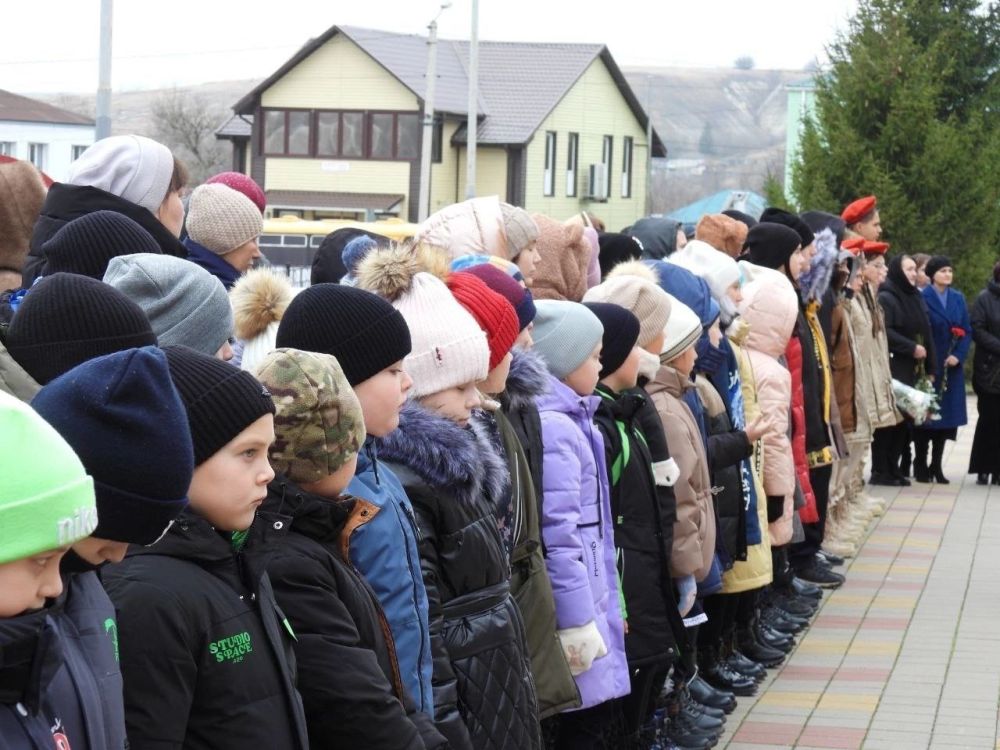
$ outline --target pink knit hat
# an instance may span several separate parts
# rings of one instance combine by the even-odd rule
[[[266,205],[266,197],[264,192],[254,180],[245,174],[230,171],[217,174],[206,180],[205,184],[223,184],[251,199],[263,215]]]

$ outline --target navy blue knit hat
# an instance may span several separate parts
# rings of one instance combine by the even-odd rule
[[[62,272],[78,274],[101,280],[111,259],[118,256],[140,253],[162,254],[162,250],[152,235],[136,222],[123,214],[107,210],[102,210],[84,215],[65,224],[45,242],[42,248],[46,257],[44,276]]]
[[[640,331],[640,320],[630,311],[616,304],[596,302],[585,302],[584,304],[602,323],[604,330],[600,359],[602,366],[599,377],[604,378],[620,369],[637,343]]]
[[[193,473],[193,451],[185,409],[171,379],[164,353],[154,346],[124,350],[88,360],[47,384],[34,396],[31,406],[57,430],[79,456],[88,473],[94,478],[99,522],[92,535],[98,538],[147,546],[158,539],[187,504],[187,493]]]

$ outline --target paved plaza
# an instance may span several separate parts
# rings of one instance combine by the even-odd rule
[[[877,487],[871,491],[891,501],[887,512],[872,525],[857,557],[847,563],[847,582],[841,589],[827,595],[814,621],[783,668],[771,672],[755,698],[741,698],[718,747],[733,750],[776,750],[780,748],[832,748],[876,750],[998,748],[998,696],[1000,692],[1000,487],[980,487],[966,472],[974,428],[969,424],[945,453],[945,473],[951,485],[917,484],[901,489]],[[970,419],[975,416],[975,400],[969,401]]]

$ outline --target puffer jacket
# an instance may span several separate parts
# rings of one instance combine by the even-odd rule
[[[467,254],[476,254],[508,258],[506,236],[499,198],[495,196],[473,198],[446,206],[428,217],[417,229],[414,241],[443,249],[452,259]]]
[[[183,748],[197,750],[239,746],[303,750],[309,747],[304,711],[296,688],[292,633],[275,600],[267,573],[256,568],[204,519],[186,510],[153,547],[131,548],[124,562],[102,569],[102,580],[118,614],[119,644],[124,679],[126,724],[132,750]]]
[[[760,535],[760,541],[754,544],[748,543],[746,561],[736,561],[731,569],[723,573],[723,586],[722,593],[731,594],[754,590],[770,584],[773,578],[770,535],[768,531],[766,494],[761,480],[765,470],[762,440],[758,440],[754,445],[751,460],[751,478],[758,501],[755,508],[758,528],[765,530]],[[756,381],[748,354],[738,342],[745,340],[745,335],[728,339],[737,363],[746,421],[751,424],[761,413],[758,401]],[[744,331],[749,327],[741,326]]]
[[[715,551],[716,534],[715,515],[708,464],[701,431],[692,413],[682,399],[684,392],[695,387],[693,383],[669,366],[662,364],[654,379],[645,386],[660,417],[672,456],[680,472],[674,487],[677,509],[677,519],[674,525],[674,542],[671,556],[670,571],[674,578],[693,574],[698,581],[705,579],[711,570]]]
[[[37,393],[42,388],[15,360],[6,348],[0,334],[0,390],[24,402],[29,402]]]
[[[312,750],[355,747],[413,750],[448,747],[444,738],[435,728],[431,716],[417,710],[403,686],[391,631],[376,598],[359,573],[347,561],[351,533],[382,511],[370,503],[350,496],[332,500],[307,493],[281,476],[268,486],[268,496],[258,513],[243,553],[267,570],[272,582],[275,598],[297,635],[293,645],[298,666],[297,686],[303,701]]]
[[[30,251],[22,271],[22,282],[25,288],[30,287],[37,277],[43,274],[46,258],[43,246],[62,226],[76,218],[101,210],[111,210],[134,220],[154,238],[164,254],[185,258],[188,252],[178,239],[147,209],[96,187],[54,183],[48,191],[39,216],[35,224],[30,242]]]
[[[870,287],[866,282],[859,294],[855,295],[852,304],[858,308],[852,311],[852,319],[860,323],[854,327],[863,366],[861,370],[866,390],[865,402],[870,415],[872,430],[893,426],[903,419],[896,410],[892,389],[887,338],[883,314]]]
[[[679,652],[673,634],[682,627],[668,569],[669,555],[663,544],[664,534],[672,534],[672,522],[661,517],[658,491],[652,469],[652,458],[638,423],[641,406],[649,399],[643,394],[632,392],[618,394],[599,384],[596,394],[602,399],[593,420],[601,432],[605,447],[605,462],[608,472],[618,573],[627,610],[628,631],[625,636],[625,649],[630,668],[656,664],[669,665]]]
[[[750,326],[744,342],[756,383],[756,395],[759,409],[773,425],[773,430],[762,438],[763,462],[762,484],[767,497],[769,526],[771,544],[778,546],[791,542],[796,475],[800,467],[796,466],[789,437],[793,376],[780,360],[787,349],[798,316],[796,293],[784,279],[777,274],[760,276],[743,287],[743,300],[740,304],[740,313]]]
[[[503,412],[482,410],[473,417],[484,423],[505,459],[510,477],[510,494],[512,514],[511,591],[522,614],[539,708],[539,717],[543,719],[580,705],[580,697],[557,635],[555,604],[542,550],[540,520],[540,505],[531,476],[527,459],[512,425]]]
[[[862,347],[866,329],[869,324],[866,320],[863,307],[852,292],[846,292],[843,303],[850,327],[855,366],[854,373],[855,386],[854,399],[856,404],[854,437],[858,441],[870,442],[873,431],[874,408],[873,403],[875,398],[874,387],[871,381],[872,373],[870,363],[865,360],[865,351]],[[868,340],[871,340],[871,331],[868,327],[867,332]]]
[[[549,391],[537,401],[542,426],[545,476],[542,519],[542,532],[547,552],[546,563],[556,603],[557,626],[561,630],[583,626],[593,622],[605,643],[607,655],[594,660],[591,668],[575,677],[581,696],[581,708],[587,708],[630,693],[630,682],[624,646],[624,626],[620,605],[609,494],[603,440],[592,420],[600,400],[595,396],[582,397],[550,375]]]
[[[374,440],[370,437],[359,454],[355,475],[347,489],[348,494],[364,499],[380,509],[371,521],[353,530],[349,552],[350,561],[362,574],[377,596],[392,630],[402,681],[421,712],[436,716],[431,684],[433,667],[430,639],[428,605],[418,549],[418,532],[413,508],[401,484],[390,468],[380,465]]]
[[[807,523],[818,522],[818,510],[809,474],[809,456],[806,447],[806,414],[804,388],[802,377],[802,344],[800,339],[794,335],[789,340],[785,350],[785,361],[791,377],[791,415],[790,424],[791,428],[792,454],[794,461],[798,489],[802,499],[802,506],[798,508],[801,520]]]
[[[376,441],[382,459],[392,467],[413,503],[418,522],[420,559],[428,597],[434,670],[435,722],[454,748],[539,748],[540,744],[537,703],[521,614],[510,592],[510,571],[493,508],[505,481],[506,467],[476,420],[465,429],[427,410],[411,399],[402,410],[399,429]]]
[[[514,349],[505,391],[500,396],[501,407],[520,443],[527,461],[536,496],[539,504],[543,495],[543,466],[541,429],[536,400],[548,390],[548,373],[542,360],[529,350]]]
[[[843,298],[839,298],[831,308],[830,313],[831,329],[829,338],[830,346],[830,360],[835,399],[840,417],[841,426],[845,433],[853,433],[857,426],[857,406],[855,396],[856,385],[855,370],[855,345],[851,328],[848,306]]]

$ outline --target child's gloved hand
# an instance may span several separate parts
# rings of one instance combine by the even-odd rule
[[[594,620],[585,625],[558,630],[557,634],[559,638],[572,675],[576,676],[590,669],[595,660],[604,656],[609,652]]]
[[[697,594],[697,583],[693,575],[689,575],[683,577],[674,579],[679,594],[678,601],[678,609],[681,616],[684,617],[690,612],[694,605]]]

